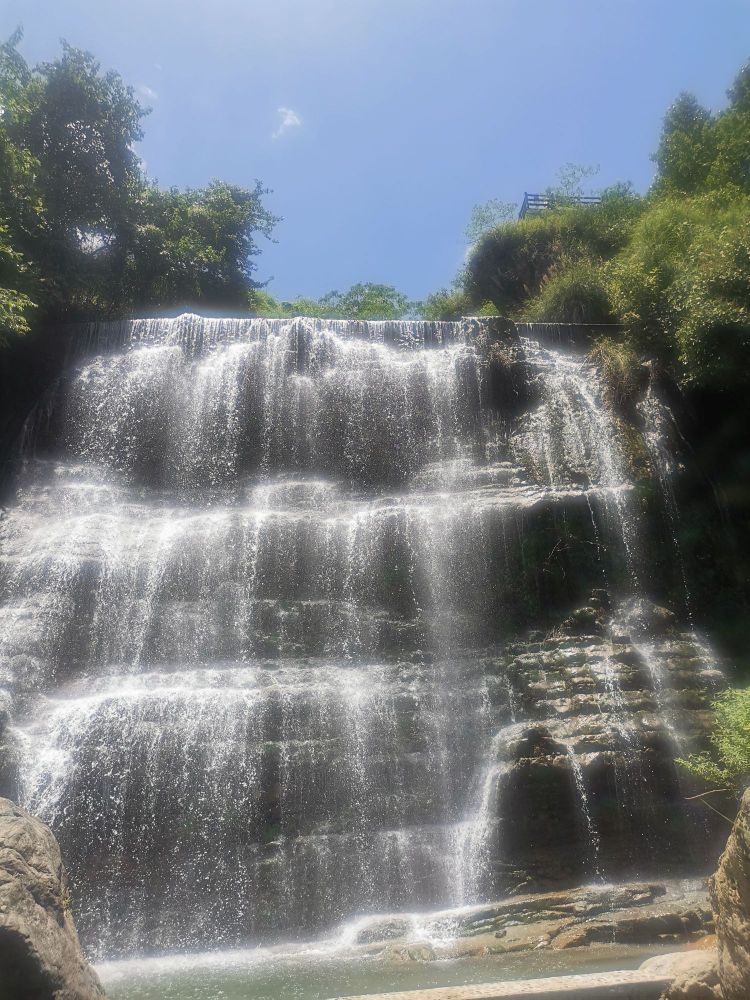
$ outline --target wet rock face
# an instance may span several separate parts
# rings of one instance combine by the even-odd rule
[[[702,742],[708,729],[710,700],[724,682],[715,665],[703,660],[693,637],[678,631],[672,613],[643,600],[610,612],[608,597],[599,591],[543,639],[536,634],[511,646],[503,670],[512,680],[516,727],[511,726],[500,754],[503,764],[498,793],[502,806],[499,835],[506,869],[497,873],[499,889],[533,888],[575,879],[593,870],[614,878],[631,871],[644,876],[662,869],[677,871],[700,863],[698,849],[692,862],[690,851],[715,841],[715,828],[706,829],[704,818],[685,801],[673,758]]]
[[[564,950],[593,944],[662,945],[668,943],[691,947],[700,946],[713,924],[704,881],[676,881],[669,882],[646,882],[588,886],[565,891],[531,894],[443,913],[406,917],[388,915],[364,920],[353,942],[372,952],[382,952],[394,961],[424,961],[468,955],[505,954],[539,949]],[[700,958],[689,964],[694,968],[705,963],[705,952],[700,952]]]
[[[71,912],[67,879],[55,838],[47,827],[7,799],[0,799],[0,995],[18,1000],[95,1000],[105,995],[96,974],[83,957]]]
[[[485,356],[488,404],[506,418],[514,418],[532,404],[539,395],[522,351],[515,338],[507,340],[494,339],[487,345]]]
[[[5,796],[16,798],[18,793],[17,752],[11,732],[11,718],[12,700],[9,692],[0,690],[0,797]]]
[[[746,1000],[750,995],[750,789],[744,794],[738,814],[717,871],[711,881],[711,897],[715,915],[719,949],[719,967],[722,990],[725,1000]]]
[[[635,598],[624,603],[616,617],[616,623],[621,634],[628,635],[642,636],[657,635],[662,636],[676,633],[676,617],[673,611],[655,604],[643,598]]]

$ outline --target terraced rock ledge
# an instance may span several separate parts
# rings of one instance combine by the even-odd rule
[[[586,886],[568,891],[523,895],[501,901],[421,916],[389,915],[364,919],[355,931],[353,943],[396,962],[427,962],[439,959],[467,956],[497,955],[542,949],[562,950],[596,944],[685,946],[712,932],[713,920],[704,880],[675,880],[671,881]]]

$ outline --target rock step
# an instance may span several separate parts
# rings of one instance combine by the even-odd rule
[[[515,1000],[519,998],[532,998],[536,1000],[561,1000],[566,997],[575,1000],[604,1000],[610,998],[621,1000],[656,1000],[672,981],[672,975],[661,975],[641,970],[626,970],[603,973],[559,976],[541,979],[509,981],[498,983],[467,985],[421,990],[362,995],[339,998],[337,1000]]]

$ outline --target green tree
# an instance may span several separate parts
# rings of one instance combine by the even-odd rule
[[[698,194],[717,189],[730,189],[750,194],[750,63],[741,69],[728,93],[729,105],[714,116],[691,95],[683,92],[665,116],[659,148],[653,157],[659,169],[653,190],[659,194]]]
[[[43,293],[38,268],[20,249],[41,245],[46,230],[45,209],[39,182],[39,163],[31,153],[13,142],[8,128],[25,110],[27,88],[32,75],[17,48],[23,33],[18,29],[0,48],[0,343],[9,335],[28,332],[30,314]]]
[[[301,297],[280,302],[261,289],[253,290],[250,295],[250,309],[257,314],[272,317],[284,317],[303,316],[323,318],[340,318],[366,320],[380,320],[397,319],[418,314],[422,305],[410,301],[407,296],[392,286],[373,283],[358,283],[345,292],[331,291],[316,299]]]
[[[4,59],[15,88],[12,110],[4,116],[5,140],[23,157],[33,162],[38,194],[43,204],[43,225],[30,232],[16,212],[7,217],[14,248],[35,262],[44,279],[45,293],[54,310],[63,312],[101,296],[96,286],[102,271],[101,258],[106,252],[113,267],[122,265],[130,238],[135,200],[142,184],[141,169],[134,145],[142,136],[141,120],[146,113],[116,72],[103,72],[94,57],[64,43],[61,57],[32,71],[23,66],[12,38]]]
[[[723,188],[733,188],[745,193],[750,193],[750,63],[740,71],[728,93],[730,105],[717,116],[714,127],[714,137],[715,155],[707,180],[708,189]]]
[[[218,181],[198,190],[161,190],[145,178],[134,146],[142,136],[142,120],[147,113],[116,72],[104,72],[93,56],[63,43],[61,58],[31,70],[17,49],[22,36],[19,29],[0,49],[0,334],[25,332],[35,305],[40,319],[81,318],[192,303],[246,309],[258,252],[257,236],[270,237],[277,219],[263,205],[264,188],[257,182],[250,190]]]
[[[378,320],[399,319],[411,312],[414,308],[408,297],[392,286],[374,283],[357,283],[344,293],[332,291],[318,301],[323,310],[332,314],[360,320]]]
[[[493,316],[498,314],[493,302],[478,303],[470,298],[468,294],[459,287],[453,287],[449,289],[442,289],[430,295],[419,307],[420,316],[426,320],[439,321],[455,321],[467,316]]]
[[[115,236],[124,224],[142,180],[140,162],[133,146],[143,137],[141,119],[148,113],[137,101],[131,88],[113,71],[103,72],[92,55],[63,43],[63,55],[55,61],[41,65],[29,84],[24,116],[20,116],[13,130],[17,139],[39,162],[50,235],[63,241],[75,240],[79,231],[89,229]]]
[[[676,193],[691,194],[704,191],[715,155],[716,141],[713,118],[709,111],[701,106],[692,94],[683,92],[668,110],[664,118],[659,146],[652,158],[657,165],[658,173],[654,189],[660,193],[672,194]]]
[[[0,214],[6,225],[13,224],[12,237],[26,243],[39,239],[44,231],[45,211],[39,177],[41,166],[31,151],[14,141],[12,133],[16,123],[28,114],[28,88],[33,75],[17,50],[22,34],[19,28],[9,40],[0,46]]]
[[[256,237],[258,233],[270,238],[277,219],[263,206],[262,197],[266,192],[258,181],[252,190],[215,180],[205,189],[161,190],[152,185],[145,188],[138,199],[125,262],[123,288],[113,296],[113,301],[124,300],[136,308],[197,303],[225,307],[247,307],[249,290],[253,287],[254,258],[260,251]]]
[[[280,303],[262,287],[252,287],[248,294],[247,304],[251,312],[255,315],[269,317],[281,316],[284,314]]]

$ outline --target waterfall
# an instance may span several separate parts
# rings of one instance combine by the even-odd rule
[[[78,340],[65,373],[44,405],[44,433],[25,430],[26,450],[14,497],[1,523],[0,682],[10,697],[19,794],[28,807],[53,827],[71,872],[79,929],[93,955],[111,956],[308,937],[362,914],[421,910],[480,901],[503,889],[503,865],[515,863],[513,801],[533,819],[536,793],[512,752],[513,734],[544,719],[557,750],[535,753],[533,768],[558,755],[572,777],[573,813],[585,816],[580,878],[594,877],[606,863],[606,835],[594,812],[592,783],[578,758],[588,747],[606,754],[625,731],[631,757],[645,754],[639,704],[631,704],[608,657],[620,649],[596,631],[570,652],[554,629],[605,582],[623,599],[638,596],[650,571],[625,447],[592,364],[532,337],[510,338],[504,371],[492,375],[492,331],[478,320],[460,323],[230,320],[183,317],[91,326]],[[671,639],[674,667],[716,678],[686,634]],[[572,732],[575,689],[590,699],[591,732]],[[664,679],[644,696],[658,727]],[[512,410],[497,389],[497,377],[522,380],[511,385]],[[647,794],[660,801],[669,791],[647,782]]]

